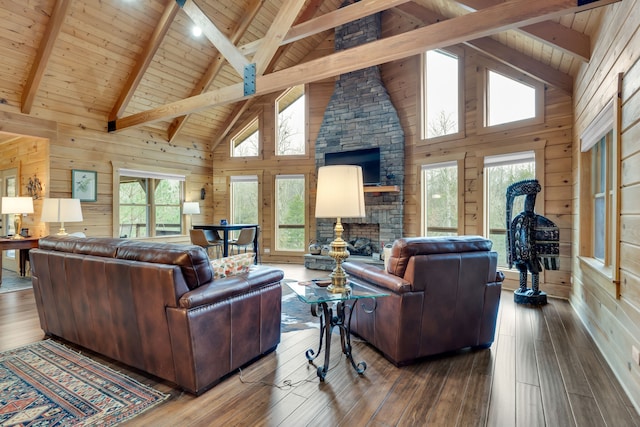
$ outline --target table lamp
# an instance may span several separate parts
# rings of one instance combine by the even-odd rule
[[[2,203],[1,214],[14,214],[14,227],[15,231],[12,239],[24,239],[20,234],[22,225],[22,214],[34,213],[33,200],[31,197],[2,197]]]
[[[199,203],[197,202],[184,202],[183,207],[183,214],[190,215],[190,223],[191,223],[189,228],[192,228],[192,219],[191,215],[196,214],[200,214]]]
[[[64,225],[65,222],[79,222],[83,220],[80,199],[48,198],[43,200],[43,204],[41,222],[60,222],[61,225],[57,235],[67,235]]]
[[[341,218],[348,217],[353,218],[365,216],[364,196],[362,170],[360,166],[348,165],[321,166],[318,171],[318,175],[315,218],[337,218],[335,226],[335,240],[331,242],[329,256],[336,260],[336,266],[330,275],[331,283],[327,289],[330,293],[349,293],[351,289],[347,282],[347,276],[342,266],[342,262],[349,257],[346,243],[342,238],[343,229]]]

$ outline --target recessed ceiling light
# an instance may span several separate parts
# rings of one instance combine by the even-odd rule
[[[198,26],[194,26],[192,29],[192,33],[194,37],[199,37],[202,33],[202,29]]]

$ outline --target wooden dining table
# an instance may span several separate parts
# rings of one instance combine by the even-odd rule
[[[193,228],[198,229],[208,230],[216,232],[223,231],[223,255],[224,257],[228,256],[229,252],[228,248],[229,236],[230,231],[240,230],[244,228],[255,228],[256,230],[253,243],[253,250],[256,255],[255,259],[257,264],[258,255],[258,224],[208,224],[204,225],[194,225]]]
[[[30,249],[38,247],[39,238],[35,237],[26,237],[21,239],[4,238],[0,238],[0,286],[2,282],[2,251],[9,250],[17,250],[19,253],[19,273],[22,278],[26,275],[26,261],[28,258],[28,253]]]

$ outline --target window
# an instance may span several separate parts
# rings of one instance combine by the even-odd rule
[[[256,118],[231,139],[231,157],[255,157],[259,155],[259,122],[258,118]]]
[[[485,236],[493,242],[493,250],[498,253],[498,266],[505,268],[508,266],[506,255],[507,251],[506,240],[506,190],[508,186],[518,181],[536,178],[536,164],[534,151],[525,151],[484,157],[484,204]],[[514,200],[512,215],[516,215],[523,211],[525,197],[521,196]],[[535,202],[538,203],[539,196]]]
[[[479,119],[479,132],[495,131],[507,128],[544,123],[544,85],[537,81],[506,67],[495,64],[481,68],[482,72],[482,79],[479,83],[480,97],[484,101],[478,110],[481,115]]]
[[[282,156],[289,155],[302,155],[306,153],[305,120],[305,103],[304,84],[290,89],[276,100],[277,115],[276,155]]]
[[[230,215],[231,223],[240,224],[258,224],[259,212],[259,188],[257,175],[246,175],[244,176],[231,176],[230,181],[230,195],[231,199],[230,208]],[[239,230],[231,233],[235,239],[239,233]]]
[[[458,162],[452,161],[421,166],[422,184],[422,235],[431,236],[453,236],[459,234],[459,196],[461,192],[459,188]]]
[[[462,133],[462,125],[464,121],[462,105],[463,101],[462,76],[463,71],[460,57],[448,51],[438,50],[430,50],[424,56],[423,91],[422,138],[427,139]]]
[[[275,228],[276,250],[283,251],[292,251],[301,252],[305,250],[305,219],[306,215],[305,210],[305,179],[303,175],[277,175],[275,182],[275,214],[276,226]]]
[[[183,198],[185,176],[162,174],[135,170],[119,169],[119,179],[118,194],[119,230],[118,237],[127,238],[149,237],[182,234],[183,226],[181,208],[181,202]]]
[[[8,170],[0,171],[0,182],[4,182],[4,188],[0,191],[0,195],[4,197],[17,197],[17,169],[10,169]],[[16,234],[14,222],[14,215],[4,214],[0,222],[0,225],[5,224],[2,235],[12,235]],[[6,251],[10,253],[13,258],[13,251]],[[1,252],[0,256],[4,255]]]
[[[581,243],[581,256],[594,259],[598,265],[610,270],[616,263],[617,222],[616,199],[617,177],[616,173],[617,153],[615,149],[614,119],[614,103],[610,102],[587,128],[581,137],[581,183],[585,186],[581,190],[581,197],[580,224],[583,229],[581,235],[586,241]],[[617,271],[611,271],[606,273],[613,279]]]
[[[612,197],[611,180],[611,173],[612,169],[611,160],[611,146],[612,132],[609,132],[591,148],[591,168],[592,172],[591,189],[591,201],[593,209],[593,257],[605,263],[605,247],[608,220],[611,216],[611,201]]]

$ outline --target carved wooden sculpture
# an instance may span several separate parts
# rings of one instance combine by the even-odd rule
[[[545,217],[534,213],[534,208],[536,196],[541,187],[537,180],[524,180],[513,184],[508,187],[506,193],[507,243],[507,255],[509,267],[515,266],[520,272],[520,278],[519,289],[514,292],[514,302],[521,304],[543,305],[547,303],[546,293],[539,290],[539,274],[543,268],[547,270],[559,270],[559,228],[551,221]],[[516,196],[526,196],[523,211],[512,218],[513,202]],[[532,289],[527,288],[527,272],[531,272],[532,280]]]

